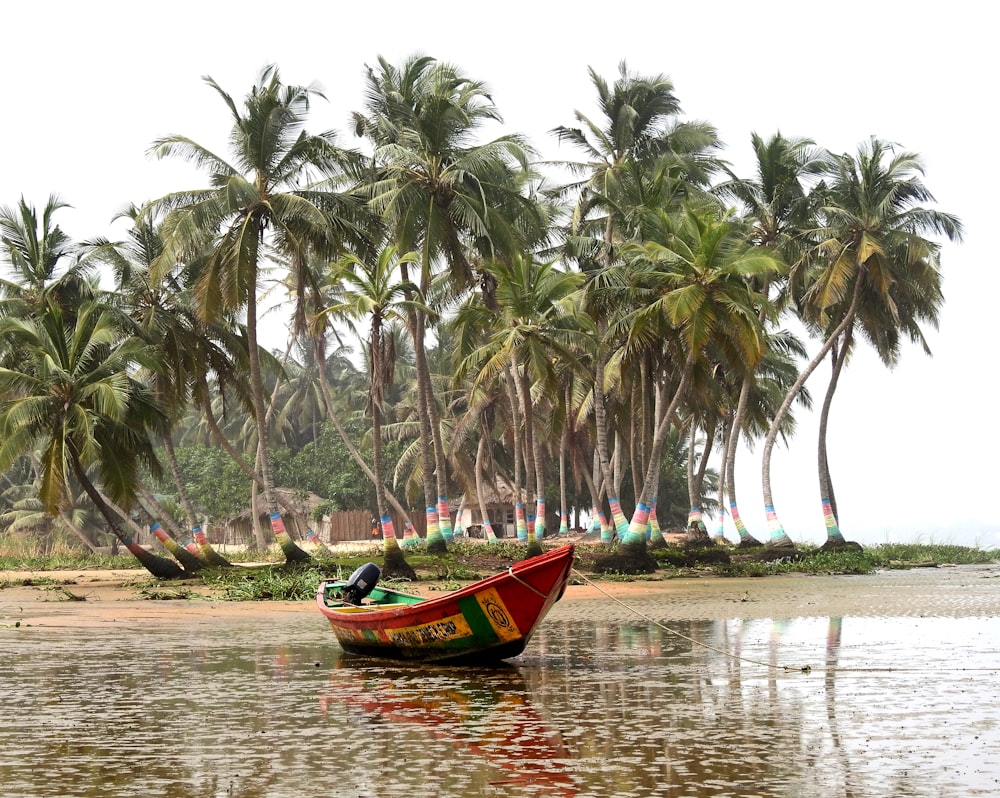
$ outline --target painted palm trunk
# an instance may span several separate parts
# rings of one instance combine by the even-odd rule
[[[409,548],[416,545],[420,542],[420,538],[415,528],[410,520],[406,520],[404,523],[404,532],[402,544],[404,547]]]
[[[314,530],[308,529],[304,539],[314,547],[316,552],[322,556],[327,557],[333,557],[333,552],[325,544]]]
[[[770,538],[769,545],[776,546],[789,546],[793,545],[791,540],[787,535],[777,515],[773,505],[767,505],[765,508]]]
[[[630,529],[630,523],[623,512],[618,498],[609,498],[609,503],[612,519],[616,534],[621,541],[625,540]]]
[[[536,539],[540,541],[544,539],[545,531],[545,520],[546,504],[545,499],[540,497],[536,501],[535,526],[535,533]]]
[[[369,596],[370,603],[350,604],[340,599],[344,581],[324,580],[319,586],[316,599],[319,610],[327,618],[342,648],[349,654],[398,660],[451,663],[497,661],[520,654],[551,607],[562,595],[571,574],[574,550],[571,544],[513,564],[507,571],[449,594],[426,598],[376,586]]]
[[[216,552],[210,543],[205,532],[200,524],[196,524],[192,529],[192,533],[198,545],[202,556],[210,565],[217,566],[226,566],[230,565],[229,561]]]
[[[624,536],[619,534],[620,540],[625,544],[634,544],[644,543],[646,538],[646,529],[650,514],[650,508],[641,502],[637,506]]]
[[[840,529],[836,516],[833,512],[831,503],[829,499],[825,498],[822,501],[822,507],[828,541],[843,543],[845,540]]]
[[[443,541],[444,539],[440,529],[438,512],[436,506],[427,506],[425,509],[426,527],[427,531],[426,538],[428,544],[434,541]]]
[[[655,542],[658,544],[665,541],[662,530],[658,521],[656,503],[655,500],[649,512],[650,541]]]
[[[528,532],[526,519],[523,504],[518,501],[515,505],[515,516],[516,532],[518,541],[523,542],[528,541]]]
[[[452,542],[454,535],[450,515],[450,505],[447,496],[439,496],[438,500],[437,509],[440,529],[443,537],[448,543]]]

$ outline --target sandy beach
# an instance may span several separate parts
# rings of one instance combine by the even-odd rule
[[[657,620],[697,620],[814,617],[969,617],[1000,616],[1000,564],[892,570],[863,576],[799,575],[733,579],[710,576],[649,581],[593,581],[581,573],[548,617],[623,621],[647,618]],[[315,612],[311,601],[222,602],[197,585],[158,587],[156,592],[146,593],[147,575],[140,569],[115,571],[0,572],[0,582],[10,586],[0,589],[0,627],[23,626],[75,629],[96,625],[184,622],[193,619],[205,624],[228,619]],[[422,593],[441,589],[434,582],[415,583],[411,592]],[[187,597],[167,600],[170,595]]]

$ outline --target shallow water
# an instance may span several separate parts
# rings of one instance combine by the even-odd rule
[[[333,796],[770,796],[944,798],[1000,794],[1000,617],[863,617],[614,623],[549,619],[513,666],[496,670],[387,666],[343,658],[319,615],[303,611],[272,620],[220,618],[139,628],[94,627],[80,634],[42,628],[0,629],[0,796],[144,796],[276,798],[317,794]]]

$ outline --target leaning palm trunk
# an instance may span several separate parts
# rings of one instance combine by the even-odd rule
[[[147,520],[150,531],[167,552],[179,562],[186,572],[195,573],[206,566],[205,561],[200,558],[196,552],[181,544],[158,523],[140,503],[139,508],[142,514]],[[142,529],[127,512],[102,492],[99,491],[103,500],[127,527],[137,534],[142,532]],[[168,516],[163,515],[164,519],[169,526],[174,527]]]
[[[150,525],[150,530],[168,553],[172,556],[190,573],[194,573],[205,567],[206,563],[185,547],[181,545],[163,529],[159,522],[153,521]]]
[[[155,578],[172,579],[183,577],[186,572],[175,562],[151,553],[135,542],[134,538],[123,531],[119,519],[87,476],[75,452],[70,452],[73,471],[82,487],[103,517],[116,537]]]
[[[688,543],[706,544],[711,542],[708,535],[701,508],[701,498],[704,479],[707,470],[708,456],[714,436],[715,422],[711,423],[705,430],[705,446],[696,471],[694,464],[694,455],[696,446],[697,426],[696,419],[692,417],[690,424],[688,459],[688,486],[689,494]]]
[[[497,536],[492,528],[488,513],[485,489],[485,482],[483,478],[484,468],[484,462],[487,444],[487,430],[481,429],[480,439],[478,444],[475,465],[475,476],[477,496],[479,504],[484,538],[491,543],[497,542]]]
[[[422,477],[425,499],[426,529],[426,540],[428,553],[443,553],[447,551],[447,545],[440,529],[435,496],[442,495],[435,491],[434,472],[435,465],[434,434],[430,407],[433,401],[433,393],[424,347],[424,323],[422,315],[412,310],[407,313],[414,345],[414,353],[417,369],[417,405],[420,430],[420,456]],[[405,270],[403,275],[406,280]]]
[[[172,438],[169,433],[163,436],[164,447],[170,471],[176,487],[179,502],[184,512],[189,527],[203,558],[209,565],[217,567],[226,567],[232,565],[229,561],[213,549],[197,520],[189,494],[183,480],[177,460]]]
[[[308,529],[306,535],[306,541],[313,546],[314,556],[318,555],[321,559],[332,559],[334,555],[333,551],[322,541],[317,533],[312,529]]]
[[[763,546],[762,542],[749,533],[741,519],[737,504],[735,482],[735,458],[742,427],[742,420],[745,416],[752,379],[752,375],[745,375],[742,382],[741,389],[736,411],[726,444],[725,459],[725,485],[729,500],[729,512],[739,537],[738,548],[754,548]]]
[[[522,406],[524,441],[523,447],[525,468],[525,485],[534,477],[535,483],[535,498],[534,507],[527,508],[527,536],[528,548],[525,556],[531,557],[542,553],[542,549],[538,541],[538,524],[544,529],[545,500],[543,496],[544,490],[544,478],[542,470],[540,438],[535,434],[534,423],[534,414],[531,402],[530,388],[526,369],[519,369],[515,356],[512,366],[518,396]]]
[[[365,461],[344,428],[337,413],[325,378],[321,377],[320,382],[321,393],[328,417],[348,451],[352,459],[362,470],[374,486],[379,484],[375,474]],[[418,538],[408,513],[391,492],[385,489],[383,484],[386,500],[396,511],[403,520],[405,529],[404,540],[412,538]],[[325,358],[319,338],[316,337],[314,349],[317,362],[320,366],[321,375],[325,373]]]
[[[839,548],[848,545],[839,527],[827,456],[827,436],[829,415],[833,399],[851,344],[851,329],[845,332],[842,348],[838,351],[836,345],[831,351],[833,358],[832,371],[820,415],[818,437],[818,469],[822,509],[827,535],[827,539],[824,546],[828,548]]]
[[[667,544],[657,518],[656,505],[656,499],[654,498],[649,515],[649,544],[651,549],[657,549],[666,548]]]
[[[559,461],[558,465],[559,471],[560,509],[560,522],[558,534],[563,535],[568,534],[568,512],[567,489],[566,466],[566,456],[568,444],[569,422],[568,417],[560,439]]]
[[[606,399],[604,390],[605,366],[599,346],[595,361],[594,400],[594,408],[597,448],[596,454],[597,466],[595,470],[594,480],[598,487],[601,496],[608,495],[612,517],[612,521],[620,538],[627,531],[628,522],[621,510],[617,495],[612,498],[613,482],[607,435],[607,418],[605,404]],[[598,324],[598,340],[602,342],[607,326],[603,321]],[[606,525],[602,523],[602,542],[605,538]],[[611,542],[609,533],[607,543]]]
[[[650,515],[650,508],[656,499],[662,453],[675,413],[686,395],[697,357],[692,351],[686,359],[679,383],[665,411],[661,414],[654,407],[654,416],[658,419],[652,442],[640,497],[625,536],[620,545],[620,558],[616,565],[629,573],[653,572],[657,565],[647,550],[646,531]],[[658,389],[655,404],[661,404],[662,389]]]
[[[373,319],[370,344],[371,392],[369,397],[372,421],[373,451],[373,466],[376,498],[383,538],[383,574],[387,577],[416,580],[416,572],[406,560],[396,538],[394,525],[388,510],[387,493],[383,479],[382,409],[383,389],[389,386],[384,378],[386,366],[391,370],[391,364],[382,364],[387,353],[383,341],[382,330],[377,321]]]
[[[863,280],[860,271],[856,277],[851,303],[842,321],[830,335],[819,351],[800,374],[798,378],[786,394],[773,419],[764,443],[762,458],[762,481],[763,495],[770,534],[769,546],[790,547],[795,546],[787,536],[774,508],[771,488],[770,471],[770,457],[779,429],[792,403],[807,380],[833,347],[839,337],[853,325],[861,294]]]

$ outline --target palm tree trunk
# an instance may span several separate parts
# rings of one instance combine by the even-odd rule
[[[414,352],[417,375],[417,406],[421,440],[420,455],[427,525],[426,540],[429,553],[443,553],[446,549],[446,543],[439,527],[434,475],[434,449],[433,424],[430,414],[430,404],[432,400],[432,390],[424,345],[424,323],[421,314],[411,311],[409,315],[412,336],[414,341]]]
[[[773,419],[764,443],[762,458],[762,488],[770,535],[769,546],[793,547],[792,541],[788,538],[774,509],[771,487],[770,470],[771,453],[781,424],[793,401],[807,380],[826,356],[841,335],[853,324],[860,298],[863,280],[860,271],[856,277],[851,303],[842,321],[830,335],[819,351],[809,363],[786,394]]]
[[[320,389],[327,415],[355,463],[359,466],[374,486],[382,484],[387,503],[392,506],[403,520],[406,527],[412,529],[412,524],[409,514],[390,491],[385,489],[384,482],[380,482],[373,471],[368,465],[349,437],[341,422],[333,401],[325,376],[325,354],[322,348],[321,339],[317,337],[314,341],[314,353],[320,369]]]
[[[186,572],[175,562],[151,553],[134,541],[133,537],[122,530],[119,519],[87,476],[75,452],[70,452],[73,470],[82,487],[103,517],[116,537],[154,577],[162,579],[182,578]]]
[[[487,448],[487,442],[488,430],[484,428],[481,432],[474,466],[477,497],[479,504],[482,522],[482,528],[485,539],[490,542],[496,542],[497,538],[490,521],[487,507],[485,483],[483,476],[484,472],[484,460]]]
[[[568,514],[566,460],[572,421],[571,400],[571,389],[568,383],[564,391],[565,417],[562,432],[560,437],[559,458],[560,513],[559,535],[564,535],[568,533]]]
[[[258,460],[260,467],[261,486],[266,510],[270,519],[272,531],[285,557],[287,562],[305,562],[311,559],[310,555],[295,544],[287,532],[281,516],[276,498],[268,444],[268,423],[258,345],[257,324],[257,304],[254,279],[250,283],[246,315],[246,324],[248,347],[248,360],[255,425],[258,438]]]
[[[684,365],[680,381],[668,406],[661,416],[657,414],[657,425],[650,451],[650,460],[645,474],[639,503],[635,509],[624,543],[645,553],[645,534],[649,516],[649,508],[656,496],[663,447],[672,424],[674,415],[687,393],[697,356],[692,353],[688,357]]]
[[[730,515],[739,536],[738,548],[754,548],[764,545],[748,532],[741,519],[737,504],[735,480],[735,465],[736,453],[746,412],[750,390],[753,380],[752,374],[746,374],[743,379],[736,410],[726,445],[725,459],[726,489],[728,495]]]
[[[820,414],[818,437],[818,468],[821,502],[827,535],[826,547],[842,547],[847,543],[840,529],[829,469],[828,459],[827,438],[829,415],[834,395],[851,346],[852,329],[845,330],[843,343],[839,351],[836,345],[831,349],[832,363],[831,376]]]

